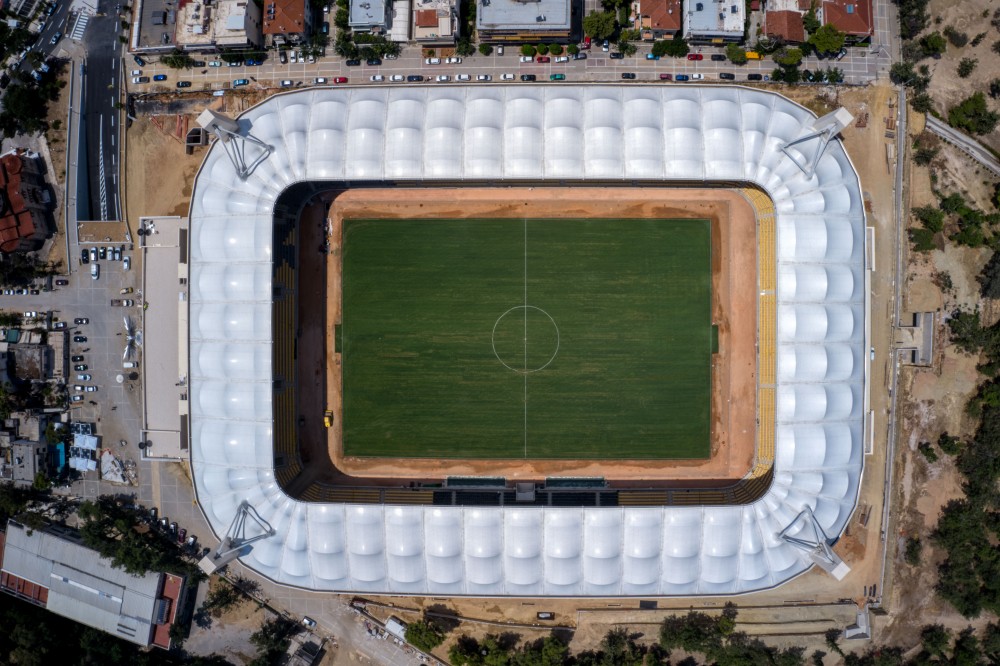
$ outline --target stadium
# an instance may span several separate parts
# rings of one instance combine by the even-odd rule
[[[195,179],[190,216],[190,452],[197,499],[217,537],[225,536],[244,502],[261,521],[246,524],[249,536],[263,536],[239,553],[243,564],[277,583],[319,591],[488,596],[672,596],[737,594],[775,587],[815,565],[836,569],[829,550],[855,509],[862,468],[868,367],[863,205],[858,177],[831,124],[776,93],[729,86],[515,86],[314,89],[274,96],[238,118],[252,167],[241,175],[224,141],[216,141]],[[395,190],[535,188],[585,192],[679,188],[707,199],[739,198],[753,208],[756,336],[752,464],[730,485],[633,483],[613,487],[595,478],[568,478],[557,471],[543,483],[511,483],[501,460],[480,465],[469,476],[408,488],[397,479],[343,486],[310,481],[311,460],[298,447],[303,420],[293,385],[297,355],[296,315],[309,291],[296,273],[304,206],[336,192]],[[467,248],[494,234],[490,246],[523,254],[524,284],[513,275],[498,293],[528,286],[529,253],[550,262],[575,251],[565,240],[595,233],[593,243],[634,258],[637,241],[666,229],[692,259],[674,271],[651,272],[661,286],[697,271],[709,228],[621,225],[612,236],[601,225],[520,218],[516,228],[507,221],[478,220],[473,227],[440,218],[412,227],[350,221],[343,236],[358,239],[343,249],[346,334],[326,321],[338,351],[360,349],[376,332],[350,333],[370,302],[354,283],[376,274],[372,289],[384,287],[386,270],[364,272],[396,238],[420,255],[420,242],[433,228],[438,243],[424,249],[440,256],[450,235],[471,230]],[[553,315],[525,297],[498,297],[483,314],[493,324],[493,367],[505,366],[528,387],[528,372],[571,357],[574,336],[589,357],[605,337],[584,338],[569,311]],[[344,359],[344,410],[334,420],[365,448],[378,446],[350,389],[393,369]],[[701,322],[695,348],[706,360],[718,344],[706,317],[706,278],[683,289],[702,298],[688,321]],[[422,262],[400,277],[420,306]],[[680,439],[675,418],[660,418],[649,426],[660,438]],[[487,265],[493,254],[457,266],[461,253],[440,262],[459,274]],[[439,437],[457,437],[439,417],[413,426]],[[426,337],[434,329],[414,325],[396,336],[406,340]],[[525,333],[504,331],[505,301]],[[469,390],[503,393],[493,374]],[[407,293],[397,285],[385,301],[405,310]],[[606,458],[607,451],[572,450],[572,457]],[[528,359],[529,313],[534,311],[531,344],[542,355]],[[582,291],[570,304],[585,304],[595,292]],[[692,398],[705,403],[699,380],[693,383]],[[382,455],[406,457],[394,443]],[[557,287],[566,295],[577,281],[562,281]],[[653,268],[673,259],[647,256]],[[685,304],[661,302],[675,312]],[[629,417],[609,426],[612,435]]]

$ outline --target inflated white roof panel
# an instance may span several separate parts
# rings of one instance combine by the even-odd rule
[[[253,135],[275,150],[242,182],[219,145],[210,150],[195,182],[191,208],[190,327],[191,460],[199,502],[216,534],[225,532],[240,502],[246,500],[276,529],[276,536],[256,542],[242,562],[275,581],[308,589],[442,595],[675,595],[743,593],[777,585],[811,566],[799,550],[776,537],[806,506],[829,535],[839,535],[854,509],[862,467],[865,363],[864,215],[858,178],[840,142],[831,142],[809,178],[780,149],[810,131],[813,114],[781,96],[757,90],[720,86],[488,86],[317,88],[273,97],[241,116]],[[275,481],[271,400],[272,217],[275,201],[288,186],[301,181],[394,180],[494,181],[547,180],[749,181],[774,199],[777,221],[777,376],[774,481],[763,497],[747,506],[598,508],[390,506],[303,503],[286,496]]]

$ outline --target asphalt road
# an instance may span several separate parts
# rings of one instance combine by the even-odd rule
[[[117,3],[113,0],[100,0],[97,14],[91,17],[82,40],[87,52],[83,82],[82,125],[81,139],[86,145],[88,199],[90,210],[78,210],[80,220],[117,220],[121,211],[117,177],[120,141],[117,103],[120,95],[122,45],[117,38],[118,30]]]

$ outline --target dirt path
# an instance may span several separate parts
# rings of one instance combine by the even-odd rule
[[[342,417],[340,354],[327,357],[327,408],[335,412],[335,426],[328,431],[327,454],[334,466],[325,472],[311,468],[309,476],[330,483],[345,483],[344,474],[355,477],[351,483],[371,483],[378,479],[439,479],[449,475],[490,473],[520,479],[535,479],[550,475],[600,476],[624,481],[645,480],[664,483],[681,479],[692,485],[707,485],[743,477],[752,465],[756,441],[756,314],[755,279],[741,279],[756,273],[756,225],[752,207],[738,193],[720,190],[555,188],[485,189],[444,190],[428,189],[350,190],[335,195],[329,216],[331,234],[326,283],[327,294],[326,349],[334,349],[335,326],[340,323],[341,293],[340,289],[342,225],[343,218],[392,218],[557,217],[706,218],[713,222],[713,322],[719,326],[720,353],[713,357],[712,446],[709,460],[621,461],[569,460],[455,460],[343,457],[340,425]],[[307,259],[315,253],[312,244],[303,242],[301,255]],[[320,460],[319,450],[302,453],[316,464]]]

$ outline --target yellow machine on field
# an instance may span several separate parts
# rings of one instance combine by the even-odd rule
[[[325,427],[330,428],[333,424],[333,412],[328,410],[324,414],[324,421]]]

